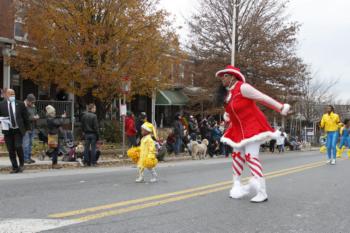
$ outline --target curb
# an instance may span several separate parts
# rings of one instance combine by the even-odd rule
[[[98,162],[98,167],[116,167],[129,166],[135,164],[129,159],[117,159],[119,160],[114,159],[116,160],[103,160]],[[49,163],[41,164],[27,164],[24,166],[25,170],[33,171],[34,170],[50,170],[52,166],[50,162]],[[63,169],[73,169],[71,168],[79,169],[90,168],[88,167],[81,166],[78,162],[63,162],[59,161],[58,163],[62,168]],[[192,160],[192,156],[180,156],[178,157],[166,157],[164,161],[161,161],[162,163],[171,162],[181,161]],[[0,173],[5,173],[10,171],[11,167],[9,165],[8,167],[4,167],[0,168]]]
[[[102,160],[98,162],[98,167],[116,167],[129,166],[134,164],[130,159],[126,158],[124,159],[120,159]],[[50,170],[51,168],[51,164],[48,160],[48,163],[42,164],[26,164],[25,166],[25,170],[33,171],[36,170]],[[88,167],[81,166],[78,162],[65,162],[59,161],[58,164],[64,169],[73,169],[71,168],[79,169],[90,168]],[[181,161],[185,161],[192,160],[192,157],[188,155],[184,156],[180,156],[176,157],[174,156],[165,157],[165,161],[160,161],[163,163]],[[0,167],[0,173],[6,173],[10,171],[11,167],[9,166],[7,167]],[[300,152],[317,151],[320,149],[318,148],[309,148],[311,149],[303,150],[298,151]],[[284,152],[288,154],[289,151]],[[263,154],[268,152],[262,152]]]

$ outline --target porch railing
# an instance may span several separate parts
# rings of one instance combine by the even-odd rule
[[[46,116],[46,112],[45,107],[48,105],[52,105],[56,110],[56,115],[59,116],[66,112],[67,116],[67,118],[70,118],[72,115],[72,101],[58,101],[42,100],[38,100],[37,99],[36,104],[37,111],[40,117],[43,118]]]
[[[56,114],[57,116],[61,116],[65,111],[67,115],[67,117],[64,121],[64,123],[63,128],[67,130],[74,130],[74,118],[72,112],[72,101],[59,101],[41,100],[37,100],[36,102],[36,106],[37,112],[40,117],[40,118],[37,122],[37,127],[41,128],[46,126],[46,112],[45,107],[48,105],[52,105],[56,110]]]

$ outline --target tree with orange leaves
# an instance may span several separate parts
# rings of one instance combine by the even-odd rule
[[[161,74],[165,67],[171,67],[169,59],[164,59],[164,54],[173,54],[179,52],[178,40],[170,24],[167,20],[167,12],[157,9],[158,0],[49,0],[17,0],[17,15],[22,18],[25,23],[25,28],[29,35],[29,42],[27,46],[20,45],[16,47],[17,55],[12,62],[23,78],[32,80],[37,84],[46,86],[53,84],[79,96],[89,95],[105,103],[106,108],[119,93],[121,77],[126,76],[132,77],[132,94],[150,94],[154,88],[168,82],[168,77],[162,77]]]

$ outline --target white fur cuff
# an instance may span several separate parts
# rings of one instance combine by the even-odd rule
[[[286,116],[287,116],[289,111],[290,111],[291,106],[288,104],[284,104],[282,110],[281,111],[281,115]]]
[[[229,122],[230,120],[230,119],[229,115],[226,111],[223,116],[224,121]]]

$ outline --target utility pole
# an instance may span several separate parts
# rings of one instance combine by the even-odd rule
[[[233,24],[232,33],[232,44],[231,51],[232,49],[231,54],[231,65],[235,66],[235,51],[236,47],[235,49],[236,39],[236,13],[237,15],[236,10],[236,0],[233,0],[233,9],[232,26]]]

